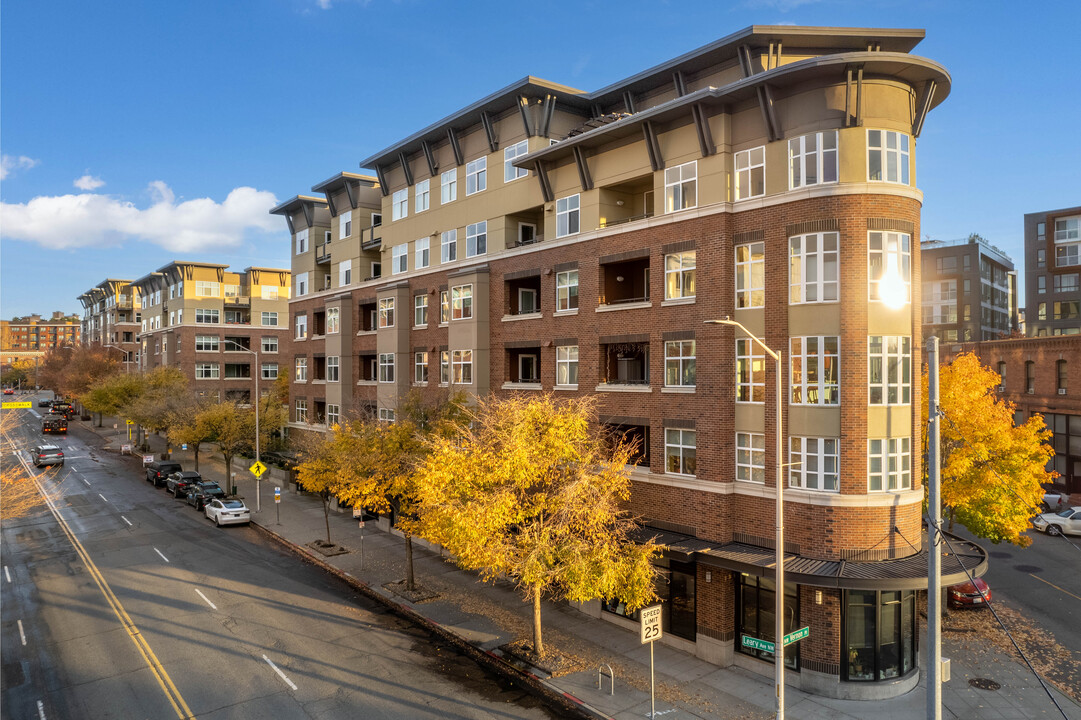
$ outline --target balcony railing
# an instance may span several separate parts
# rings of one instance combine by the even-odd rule
[[[381,226],[371,226],[360,229],[361,249],[368,250],[378,249],[381,244]]]
[[[225,297],[223,302],[227,306],[250,306],[250,296],[244,295],[243,296]]]
[[[315,259],[317,264],[329,263],[331,258],[331,251],[328,243],[322,243],[317,246]]]

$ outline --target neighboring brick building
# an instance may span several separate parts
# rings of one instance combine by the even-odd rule
[[[95,344],[116,349],[122,354],[120,358],[125,371],[136,371],[140,366],[140,345],[138,338],[141,323],[140,300],[137,289],[132,285],[130,280],[108,279],[77,297],[85,309],[82,324],[82,343],[86,345]]]
[[[927,554],[921,538],[920,381],[921,340],[920,211],[915,142],[928,111],[946,99],[951,80],[941,65],[910,54],[923,31],[755,26],[591,93],[530,77],[496,91],[360,162],[379,179],[344,174],[313,188],[325,197],[299,196],[273,209],[289,220],[296,276],[316,272],[290,303],[293,342],[292,428],[323,431],[334,415],[369,412],[389,421],[406,391],[593,395],[605,427],[642,443],[629,507],[668,548],[657,566],[667,640],[714,662],[772,675],[772,655],[743,648],[740,636],[773,637],[775,437],[781,431],[786,454],[786,628],[811,627],[810,638],[789,649],[790,681],[811,692],[844,697],[886,697],[906,692],[918,683],[916,592],[927,585]],[[774,362],[731,327],[702,324],[727,315],[739,321],[783,355],[784,417],[775,417]],[[946,584],[963,579],[962,565],[982,574],[987,558],[977,547],[965,544],[944,560]],[[618,604],[590,603],[581,608],[621,625],[634,623]],[[313,235],[331,239],[330,272],[320,271]],[[891,311],[882,300],[889,290],[899,291],[903,307]],[[346,276],[332,267],[347,260],[362,272]],[[343,231],[343,209],[354,226]]]
[[[1071,208],[1033,213],[1024,215],[1026,291],[1026,334],[1031,337],[1081,334],[1081,206]]]
[[[9,365],[16,360],[31,359],[42,359],[49,348],[80,344],[81,333],[80,323],[77,316],[66,316],[63,312],[55,311],[49,320],[43,320],[41,315],[35,314],[10,320],[0,320],[0,364]]]
[[[141,300],[141,315],[139,336],[141,368],[146,371],[162,365],[177,366],[188,376],[196,395],[215,399],[249,402],[253,394],[256,372],[260,373],[261,394],[265,394],[277,376],[287,354],[288,332],[286,325],[291,272],[283,269],[250,267],[239,273],[227,271],[228,265],[175,261],[131,283]]]
[[[923,332],[924,336],[936,335],[945,342],[992,340],[1009,334],[1018,329],[1016,274],[1013,262],[1007,255],[975,234],[966,240],[948,241],[929,240],[921,243]]]

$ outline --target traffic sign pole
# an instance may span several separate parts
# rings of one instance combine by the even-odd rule
[[[655,685],[653,643],[663,636],[662,622],[662,605],[656,605],[640,610],[640,637],[641,643],[648,643],[650,647],[651,689],[651,720],[655,717]]]

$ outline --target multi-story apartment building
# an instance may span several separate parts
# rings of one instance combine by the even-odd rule
[[[1042,415],[1048,428],[1053,432],[1052,444],[1055,454],[1048,466],[1061,476],[1057,481],[1070,493],[1081,496],[1081,335],[1007,339],[988,342],[943,345],[943,357],[946,361],[963,352],[974,352],[983,363],[1001,375],[1000,394],[1016,405],[1015,422],[1026,422],[1034,414]]]
[[[1009,334],[1018,328],[1016,275],[1013,262],[1006,254],[976,234],[967,239],[950,241],[929,240],[921,243],[923,335],[936,335],[944,341],[992,340]]]
[[[79,319],[75,316],[66,316],[63,312],[54,311],[50,319],[45,320],[38,314],[6,320],[0,320],[0,363],[8,365],[17,360],[41,360],[49,348],[80,344],[81,331]]]
[[[261,395],[267,392],[285,361],[288,339],[286,323],[291,285],[289,271],[283,269],[250,267],[239,273],[227,271],[229,266],[209,263],[175,261],[131,283],[141,299],[141,318],[138,338],[142,370],[149,370],[162,365],[179,367],[187,376],[196,395],[222,400],[250,401],[258,372]]]
[[[909,53],[924,35],[918,30],[754,26],[592,93],[529,77],[494,92],[360,162],[377,175],[383,223],[360,248],[379,248],[381,273],[312,291],[304,305],[293,303],[291,323],[303,337],[324,312],[320,335],[340,334],[337,378],[311,379],[322,352],[309,340],[294,345],[293,426],[311,428],[314,382],[335,383],[360,412],[374,385],[377,415],[389,421],[405,392],[464,389],[473,394],[553,392],[557,397],[595,396],[604,427],[639,444],[630,508],[667,549],[658,566],[666,635],[673,643],[714,662],[772,674],[772,655],[744,646],[741,637],[772,639],[775,597],[772,568],[776,486],[785,481],[785,628],[810,627],[810,637],[786,653],[789,681],[816,693],[848,697],[883,697],[904,692],[918,682],[916,593],[927,585],[927,541],[921,541],[920,362],[920,210],[915,143],[928,112],[947,97],[951,78],[940,65]],[[329,231],[337,244],[332,213],[342,206],[336,197],[297,197],[274,210],[289,217],[296,251],[298,234]],[[976,546],[955,542],[956,553],[944,559],[946,584],[985,568],[986,556]],[[783,356],[777,365],[744,334],[706,321],[733,317]],[[581,608],[616,624],[634,623],[617,603],[592,603]],[[778,432],[783,440],[783,477],[776,477]],[[899,291],[900,310],[883,303],[888,290]],[[308,268],[307,249],[294,257],[294,269]],[[781,404],[772,389],[779,370],[783,384]]]
[[[1029,337],[1081,334],[1081,238],[1081,206],[1070,208],[1026,214],[1024,219],[1027,332]]]
[[[138,338],[141,322],[141,313],[138,292],[129,279],[107,279],[77,297],[84,308],[81,331],[82,341],[85,345],[93,344],[116,349],[122,354],[120,358],[125,371],[136,371],[140,365],[140,345]]]

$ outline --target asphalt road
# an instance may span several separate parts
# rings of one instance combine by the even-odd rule
[[[121,458],[97,455],[75,432],[57,440],[68,460],[63,468],[32,470],[53,497],[56,513],[45,511],[4,524],[2,530],[3,568],[0,575],[2,662],[0,719],[238,718],[493,719],[558,717],[533,698],[490,674],[473,662],[315,568],[273,547],[251,527],[215,528],[201,514],[145,482]],[[38,422],[32,411],[17,410],[21,425],[14,433],[16,450],[39,442]],[[11,447],[4,446],[1,461],[5,470],[18,460]]]

